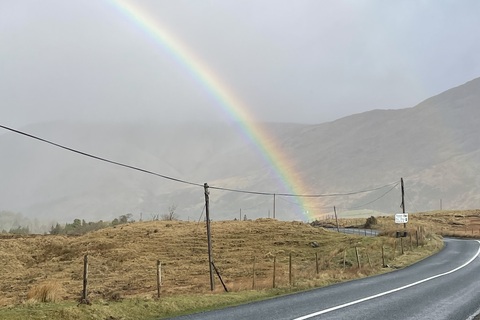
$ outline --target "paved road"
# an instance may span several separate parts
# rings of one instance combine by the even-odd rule
[[[402,319],[466,320],[480,308],[480,257],[480,242],[473,240],[465,240],[445,239],[445,247],[441,252],[410,267],[390,273],[313,290],[225,309],[175,318],[179,320],[221,320],[230,319],[269,320],[344,319],[387,319],[391,320]]]

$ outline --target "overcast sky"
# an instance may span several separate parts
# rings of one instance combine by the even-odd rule
[[[140,12],[145,12],[211,70],[242,102],[256,120],[308,123],[320,123],[367,110],[411,107],[431,96],[480,76],[480,0],[351,1],[211,0],[197,1],[163,0],[141,1],[128,1]],[[167,47],[119,9],[119,1],[89,0],[85,1],[45,0],[0,0],[0,124],[18,127],[35,122],[68,119],[103,121],[157,120],[162,121],[198,120],[235,121],[210,91]]]

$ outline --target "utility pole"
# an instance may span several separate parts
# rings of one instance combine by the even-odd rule
[[[209,263],[210,281],[210,285],[211,291],[214,291],[214,284],[213,263],[212,255],[211,234],[210,226],[209,205],[209,191],[208,189],[209,187],[207,183],[204,183],[205,204],[206,210],[206,217],[207,235],[208,257]]]
[[[404,189],[404,185],[403,178],[401,178],[401,190],[402,200],[401,204],[402,208],[402,211],[405,215],[405,203],[404,194],[405,196]],[[406,230],[406,223],[404,223],[404,227]]]
[[[334,205],[334,212],[336,221],[337,231],[338,233],[339,231],[338,219],[337,216],[336,207]]]
[[[273,209],[273,219],[277,218],[276,217],[276,194],[274,194]]]

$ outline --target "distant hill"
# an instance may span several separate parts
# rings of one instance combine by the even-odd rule
[[[265,123],[261,125],[295,165],[296,175],[312,194],[345,193],[370,189],[404,179],[406,192],[406,209],[410,212],[439,209],[467,209],[480,208],[480,78],[426,100],[412,108],[397,110],[375,110],[316,125]],[[89,159],[3,130],[0,134],[0,169],[2,180],[0,187],[0,210],[21,212],[30,217],[68,221],[78,217],[86,219],[111,219],[125,213],[132,213],[135,219],[148,219],[157,213],[164,214],[173,203],[181,219],[200,220],[204,205],[203,188],[183,184]],[[270,192],[284,191],[257,150],[234,124],[204,123],[163,124],[147,123],[114,124],[110,123],[69,123],[51,122],[28,126],[22,130],[73,148],[172,177],[201,184],[206,183],[229,188]],[[334,205],[339,209],[339,215],[352,210],[377,211],[391,213],[401,211],[399,186],[389,192],[389,186],[376,191],[340,197],[325,197],[309,200],[309,217],[330,214]],[[273,214],[273,197],[211,190],[212,218],[218,220],[225,219],[266,217]],[[278,219],[308,219],[292,197],[277,197],[275,205]]]

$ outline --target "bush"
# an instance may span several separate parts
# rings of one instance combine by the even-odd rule
[[[364,228],[368,229],[377,224],[377,219],[373,216],[370,217],[366,219],[366,224],[365,222]]]
[[[63,291],[62,287],[56,282],[47,282],[32,287],[27,294],[27,299],[33,302],[56,302],[60,301]]]

